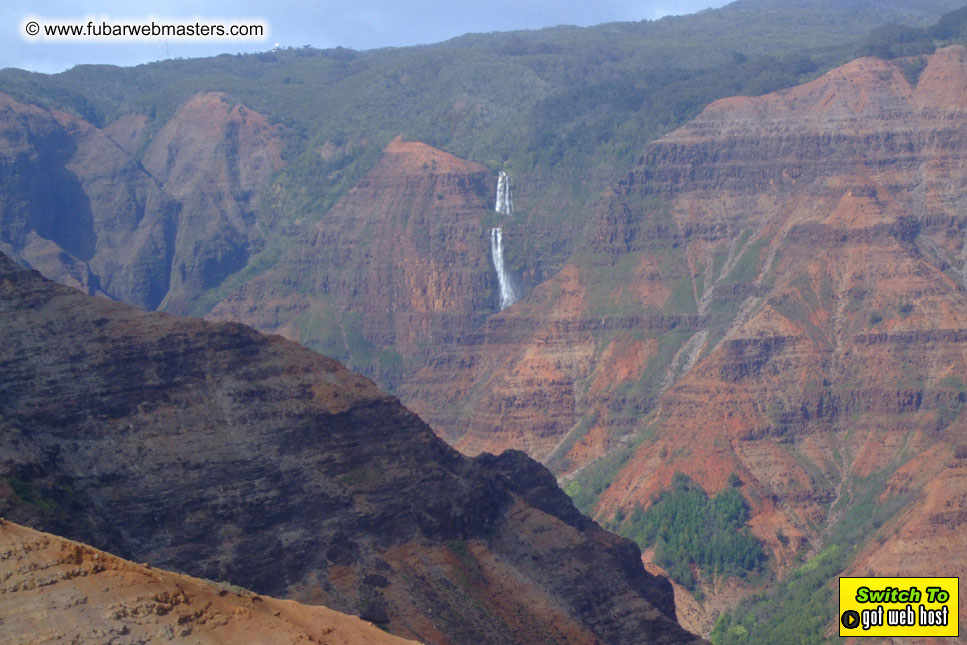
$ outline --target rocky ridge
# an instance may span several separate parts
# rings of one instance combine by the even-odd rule
[[[662,433],[680,446],[684,437],[703,438],[691,443],[696,475],[713,489],[723,486],[730,467],[765,485],[770,496],[783,492],[788,511],[798,503],[819,505],[802,513],[820,512],[825,494],[821,480],[837,481],[850,470],[863,477],[899,458],[902,464],[937,441],[956,443],[965,388],[956,375],[962,371],[960,318],[966,304],[959,252],[965,244],[951,210],[967,189],[958,172],[959,142],[967,133],[961,88],[967,76],[965,49],[956,46],[933,54],[915,86],[904,77],[900,63],[863,58],[804,86],[760,98],[724,100],[711,105],[697,121],[657,143],[637,170],[616,191],[615,201],[627,205],[655,195],[664,201],[676,224],[669,237],[682,245],[698,313],[707,319],[704,336],[694,336],[694,366],[666,390],[656,407]],[[828,442],[846,430],[865,439],[843,448],[848,461],[834,465]],[[783,482],[761,470],[767,456],[786,473]],[[824,476],[788,457],[800,451]],[[895,432],[898,443],[895,450],[883,450],[882,441]],[[672,463],[656,470],[654,482],[671,476]],[[614,500],[622,488],[619,484],[605,498]],[[715,466],[727,454],[728,468]],[[803,488],[792,498],[788,486]]]
[[[321,643],[331,645],[369,644],[378,645],[414,643],[386,633],[373,625],[321,606],[309,606],[257,594],[231,585],[198,579],[127,561],[92,547],[5,521],[0,524],[0,598],[0,637],[6,642],[106,642],[119,643],[170,642],[217,643]]]
[[[644,572],[636,546],[603,530],[576,511],[548,471],[519,452],[468,459],[442,443],[425,424],[366,379],[345,370],[338,363],[276,336],[263,336],[244,326],[178,318],[86,296],[0,258],[0,320],[8,343],[0,360],[1,512],[11,520],[79,540],[137,561],[359,615],[402,636],[429,642],[689,642],[695,639],[676,624],[669,583]]]

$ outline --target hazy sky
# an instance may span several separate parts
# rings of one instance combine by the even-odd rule
[[[681,14],[724,5],[730,0],[492,0],[488,2],[453,0],[299,0],[292,2],[240,0],[153,0],[143,3],[115,0],[89,0],[82,2],[59,0],[8,0],[0,3],[0,68],[13,67],[52,73],[83,63],[104,63],[130,65],[166,58],[207,56],[222,53],[248,52],[269,50],[277,43],[283,47],[309,45],[321,48],[340,46],[358,49],[419,44],[436,42],[466,33],[529,29],[564,24],[586,26],[605,22],[655,19],[670,14]],[[25,39],[25,23],[32,18],[41,26],[60,18],[77,22],[106,17],[112,22],[127,21],[142,23],[154,18],[194,23],[196,18],[243,22],[252,19],[266,23],[271,31],[267,39],[253,42],[204,42],[178,40],[123,43],[113,39],[67,43]]]

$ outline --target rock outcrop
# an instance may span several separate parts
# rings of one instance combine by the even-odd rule
[[[90,546],[0,520],[0,632],[3,642],[99,642],[286,643],[311,642],[332,645],[401,645],[414,642],[391,635],[364,621],[320,606],[310,606],[257,594],[226,583],[203,580],[120,559]]]
[[[434,358],[439,348],[459,346],[480,327],[486,315],[499,309],[496,274],[490,262],[489,231],[484,224],[492,215],[494,177],[481,165],[458,158],[424,144],[396,139],[387,146],[371,171],[295,243],[272,268],[242,286],[214,308],[209,319],[242,321],[269,333],[278,333],[340,359],[391,388],[396,386],[419,365]]]
[[[636,545],[602,530],[574,508],[549,471],[519,452],[467,459],[441,441],[422,421],[368,381],[330,360],[278,336],[265,336],[236,323],[217,324],[150,312],[78,293],[0,257],[0,323],[6,340],[0,362],[0,511],[9,519],[87,543],[137,561],[355,614],[399,635],[428,642],[680,643],[695,639],[676,624],[670,585],[644,571]]]

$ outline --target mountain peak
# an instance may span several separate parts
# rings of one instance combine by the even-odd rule
[[[404,174],[469,174],[481,172],[486,172],[486,168],[480,164],[460,158],[419,141],[406,141],[400,134],[390,142],[384,149],[380,165],[391,167],[397,172]]]
[[[967,50],[961,45],[945,47],[928,56],[891,60],[869,57],[859,58],[834,69],[814,80],[799,86],[756,97],[730,97],[714,101],[691,123],[666,137],[674,138],[706,124],[727,122],[731,124],[794,117],[831,119],[896,118],[899,113],[933,109],[960,109],[967,101]],[[909,70],[912,66],[922,65],[915,78]]]

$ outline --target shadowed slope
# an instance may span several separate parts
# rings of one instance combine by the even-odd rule
[[[0,363],[0,476],[5,482],[1,509],[8,518],[84,541],[137,560],[361,615],[399,634],[435,642],[641,642],[683,642],[693,638],[676,625],[669,583],[644,572],[635,545],[605,532],[575,510],[548,471],[519,452],[468,460],[443,444],[423,422],[367,380],[302,347],[278,337],[263,336],[244,326],[176,318],[82,295],[0,258],[0,320],[7,342]]]

